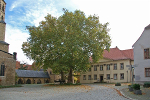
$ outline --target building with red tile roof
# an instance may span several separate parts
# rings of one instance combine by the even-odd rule
[[[109,48],[111,49],[109,51],[105,50],[104,49],[103,55],[103,59],[101,59],[96,63],[92,63],[92,58],[90,57],[89,59],[91,63],[91,68],[86,73],[82,73],[80,78],[80,82],[82,83],[86,83],[103,82],[113,83],[120,82],[131,82],[131,73],[130,69],[125,65],[132,65],[134,64],[134,60],[133,49],[121,50],[117,47],[113,48]]]
[[[124,50],[120,50],[117,46],[116,48],[110,48],[110,51],[104,50],[103,57],[108,59],[115,60],[123,60],[128,59],[133,60],[134,59],[133,56],[133,49]]]

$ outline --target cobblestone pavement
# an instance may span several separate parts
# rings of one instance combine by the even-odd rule
[[[116,90],[108,87],[102,86],[101,86],[98,84],[88,84],[77,86],[44,86],[39,84],[33,85],[35,84],[30,85],[32,84],[28,85],[24,85],[24,87],[7,88],[1,89],[0,90],[0,100],[130,100],[119,95]]]
[[[120,86],[115,86],[113,83],[112,85],[110,84],[108,85],[107,86],[107,87],[116,89],[120,91],[122,95],[131,100],[150,100],[150,88],[143,88],[143,86],[141,86],[142,94],[143,95],[137,95],[132,92],[129,91],[128,86],[127,84],[123,84]]]

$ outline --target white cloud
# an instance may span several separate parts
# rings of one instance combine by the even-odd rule
[[[30,35],[26,32],[24,32],[20,30],[17,28],[10,26],[12,25],[7,24],[6,29],[6,33],[5,37],[7,37],[5,41],[10,44],[9,47],[9,52],[13,54],[13,52],[17,52],[17,58],[19,61],[23,61],[27,62],[31,64],[33,62],[29,60],[28,60],[26,56],[25,58],[25,54],[24,56],[22,49],[21,51],[22,44],[25,40],[26,41],[29,36]]]
[[[8,42],[10,44],[9,49],[10,53],[17,52],[17,59],[20,61],[24,61],[29,63],[30,64],[34,61],[29,61],[25,55],[24,56],[22,49],[21,51],[22,43],[24,42],[28,40],[26,39],[30,36],[29,35],[28,31],[24,31],[25,27],[26,26],[28,26],[33,25],[38,26],[40,21],[44,20],[44,17],[49,13],[55,16],[57,16],[58,15],[57,10],[53,4],[53,1],[51,0],[44,0],[44,3],[43,0],[38,0],[34,1],[28,0],[16,0],[11,6],[9,10],[12,11],[13,11],[17,14],[14,16],[12,15],[8,17],[9,19],[9,21],[6,27],[6,42]],[[24,27],[21,27],[19,26],[23,25]],[[24,25],[22,24],[26,24],[26,25]],[[23,8],[24,10],[21,9]],[[23,12],[18,12],[21,11]],[[22,13],[21,15],[19,14]],[[18,13],[18,17],[17,15]]]
[[[49,13],[56,17],[57,16],[59,15],[57,10],[55,6],[54,7],[54,2],[51,0],[35,0],[37,1],[33,0],[32,1],[30,0],[18,0],[14,2],[10,8],[10,11],[17,11],[15,12],[19,11],[17,12],[21,11],[22,15],[18,16],[14,16],[16,20],[17,18],[20,22],[24,23],[27,22],[33,25],[38,26],[40,21],[44,20],[44,17]],[[22,9],[24,10],[21,10]]]
[[[150,22],[150,13],[148,13],[150,10],[149,6],[150,2],[149,0],[72,0],[78,7],[81,11],[86,12],[84,13],[88,15],[93,14],[91,15],[95,14],[98,15],[101,23],[105,23],[108,22],[110,23],[109,28],[111,28],[110,33],[112,40],[112,47],[118,46],[121,49],[128,49],[132,48],[133,43],[136,41],[142,32],[145,26],[146,27]]]
[[[150,1],[148,0],[60,0],[15,0],[9,9],[11,11],[15,11],[16,15],[12,15],[8,17],[9,19],[6,30],[6,42],[10,43],[10,52],[17,51],[18,53],[18,60],[22,61],[23,60],[27,58],[23,55],[21,48],[22,42],[27,40],[28,34],[28,32],[24,31],[26,24],[28,26],[33,25],[38,26],[40,21],[44,20],[44,17],[49,13],[56,17],[60,16],[63,13],[59,11],[63,8],[67,8],[69,11],[73,10],[78,9],[82,11],[87,15],[91,15],[95,14],[99,16],[100,22],[103,23],[109,22],[110,23],[109,28],[111,28],[110,33],[112,40],[112,47],[118,46],[121,49],[128,49],[132,48],[132,44],[136,41],[141,34],[145,26],[146,26],[150,23],[150,19],[149,6]]]

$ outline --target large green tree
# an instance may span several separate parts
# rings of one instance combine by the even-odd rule
[[[86,71],[89,67],[89,57],[92,57],[93,61],[93,62],[97,62],[102,56],[104,49],[110,50],[109,49],[111,41],[110,37],[108,33],[109,29],[107,28],[108,24],[109,23],[101,24],[99,21],[99,17],[95,15],[91,15],[87,17],[85,16],[84,12],[80,11],[81,10],[76,10],[72,12],[67,11],[69,10],[63,9],[64,13],[63,15],[57,18],[52,16],[49,14],[45,17],[45,21],[41,21],[39,26],[37,27],[31,26],[33,27],[27,27],[28,31],[29,29],[30,36],[27,41],[22,44],[22,49],[26,55],[29,58],[34,60],[36,64],[40,66],[42,65],[44,69],[49,68],[51,68],[55,73],[59,73],[68,72],[68,82],[72,82],[72,75],[73,71],[79,72],[84,71]]]

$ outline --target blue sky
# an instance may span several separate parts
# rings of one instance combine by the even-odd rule
[[[21,49],[21,47],[22,43],[26,41],[29,36],[29,34],[27,30],[26,31],[26,26],[38,26],[40,21],[44,20],[44,18],[48,13],[52,15],[53,16],[57,17],[63,14],[62,9],[63,8],[65,8],[71,11],[78,9],[84,12],[87,16],[91,14],[91,15],[95,14],[99,16],[100,23],[104,23],[109,22],[110,34],[112,41],[112,48],[116,47],[114,46],[118,46],[118,48],[122,50],[127,49],[131,49],[134,43],[139,37],[142,33],[145,27],[150,24],[150,1],[148,0],[5,0],[6,4],[7,2],[6,9],[5,21],[6,23],[6,32],[5,41],[9,43],[10,44],[9,49],[9,53],[17,52],[17,57],[18,61],[22,61],[26,62],[30,64],[32,63],[23,53]]]

